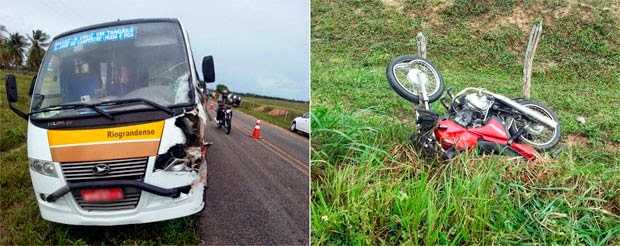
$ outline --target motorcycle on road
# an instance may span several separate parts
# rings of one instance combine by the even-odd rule
[[[232,109],[231,107],[227,105],[222,105],[224,106],[220,106],[216,109],[218,110],[217,114],[222,119],[218,120],[216,117],[217,127],[220,128],[224,127],[225,131],[226,134],[230,134],[232,126],[231,122],[232,120]]]

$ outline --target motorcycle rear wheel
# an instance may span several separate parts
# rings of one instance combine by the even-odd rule
[[[427,89],[427,94],[429,98],[429,104],[440,98],[443,92],[444,82],[441,74],[437,68],[429,61],[421,57],[413,55],[404,55],[392,59],[388,65],[386,71],[387,80],[394,91],[399,95],[407,100],[416,103],[420,102],[419,93],[419,88],[407,79],[407,75],[412,69],[417,69],[425,73],[428,80],[426,85]]]
[[[536,150],[544,152],[549,150],[556,146],[560,141],[562,130],[556,113],[547,106],[539,102],[528,100],[520,100],[519,103],[524,106],[536,111],[541,114],[557,122],[558,122],[557,128],[554,130],[528,118],[522,117],[515,119],[511,125],[509,130],[511,134],[515,134],[528,123],[530,124],[529,129],[524,134],[519,137],[519,142],[531,145]]]

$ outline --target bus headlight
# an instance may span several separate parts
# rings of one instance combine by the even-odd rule
[[[52,177],[58,177],[58,175],[56,171],[56,167],[54,162],[45,161],[41,160],[33,159],[29,158],[29,161],[30,167],[33,171],[38,173],[41,174]]]
[[[33,160],[31,163],[32,169],[37,172],[42,173],[44,162],[42,161],[37,160]]]

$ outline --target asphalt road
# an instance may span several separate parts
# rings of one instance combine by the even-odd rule
[[[209,122],[207,129],[207,141],[214,142],[207,152],[208,174],[208,185],[205,208],[201,215],[201,233],[203,241],[208,245],[250,244],[254,245],[279,244],[309,245],[309,142],[307,138],[284,129],[262,122],[261,127],[262,140],[249,137],[254,129],[256,118],[234,110],[233,117],[233,127],[229,136],[223,129],[218,129],[213,121]],[[209,111],[211,117],[215,117],[215,112]]]

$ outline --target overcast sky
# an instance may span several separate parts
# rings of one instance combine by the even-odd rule
[[[179,19],[188,31],[199,73],[202,56],[213,54],[216,68],[216,82],[207,86],[214,88],[216,84],[226,84],[230,90],[300,100],[309,100],[309,39],[310,17],[309,0],[263,0],[259,1],[245,0],[197,1],[183,0],[167,1],[161,0],[106,0],[102,1],[36,0],[0,0],[0,24],[5,26],[10,33],[17,32],[25,36],[33,30],[40,29],[53,37],[68,30],[94,24],[122,19],[163,17]]]

